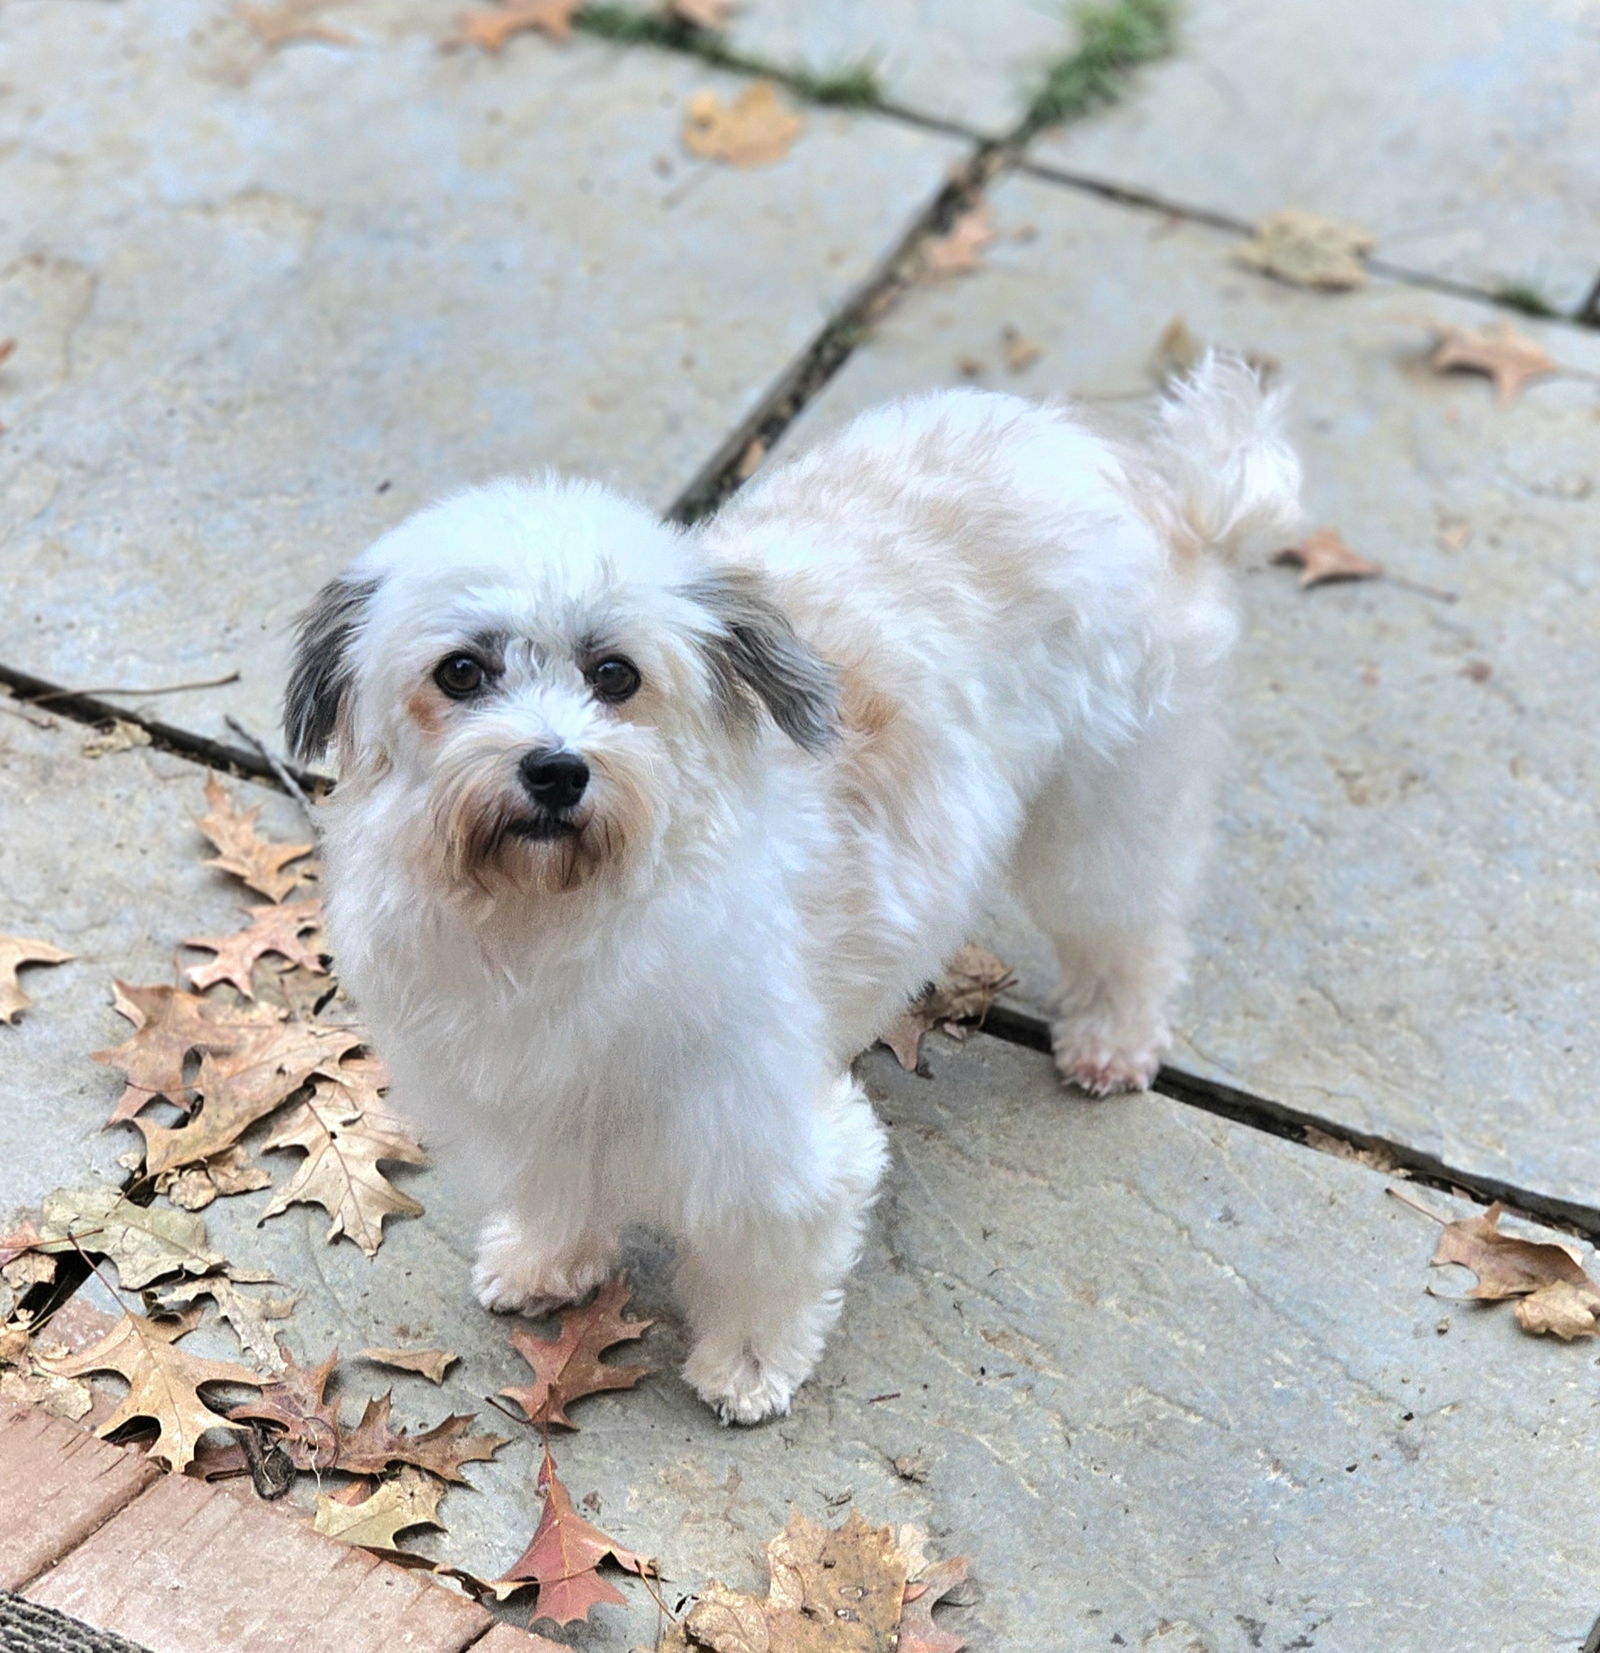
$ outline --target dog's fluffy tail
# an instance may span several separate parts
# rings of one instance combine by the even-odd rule
[[[1298,459],[1282,432],[1282,394],[1265,390],[1256,371],[1239,357],[1208,352],[1195,369],[1171,387],[1159,410],[1155,439],[1158,463],[1172,490],[1174,504],[1186,528],[1204,545],[1231,557],[1285,543],[1299,524],[1301,471]]]

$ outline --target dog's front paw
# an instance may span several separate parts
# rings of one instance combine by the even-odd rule
[[[1066,1082],[1097,1098],[1148,1088],[1157,1075],[1168,1036],[1164,1027],[1143,1040],[1124,1042],[1107,1038],[1103,1032],[1072,1021],[1059,1021],[1052,1026],[1052,1046],[1057,1069]]]
[[[724,1424],[752,1425],[790,1412],[794,1393],[807,1374],[792,1377],[777,1366],[764,1362],[747,1347],[733,1354],[701,1345],[692,1350],[684,1369],[684,1378]]]
[[[482,1230],[472,1276],[473,1291],[484,1307],[496,1312],[538,1314],[580,1298],[607,1279],[616,1261],[613,1249],[590,1242],[554,1257],[539,1250],[514,1217],[503,1215],[490,1220]]]

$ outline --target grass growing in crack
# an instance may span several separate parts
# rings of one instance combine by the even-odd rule
[[[1497,302],[1531,317],[1548,319],[1558,317],[1560,312],[1532,282],[1510,282],[1500,287],[1494,295]]]
[[[713,66],[775,80],[810,101],[826,105],[857,108],[874,107],[882,101],[882,90],[874,64],[866,60],[832,70],[787,69],[737,50],[718,32],[702,29],[672,16],[635,10],[632,6],[609,3],[590,3],[572,19],[577,27],[591,36],[624,44],[652,46],[692,55]]]
[[[1028,137],[1046,127],[1074,119],[1094,109],[1120,100],[1132,69],[1167,55],[1175,43],[1176,0],[1110,0],[1105,4],[1085,6],[1077,15],[1081,38],[1076,50],[1050,66],[1031,102],[1023,126],[1022,137]]]

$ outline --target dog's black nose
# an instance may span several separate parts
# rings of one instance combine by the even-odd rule
[[[583,758],[574,753],[541,749],[526,754],[519,765],[521,777],[528,793],[537,804],[550,812],[562,812],[575,806],[583,796],[589,780],[589,768]]]

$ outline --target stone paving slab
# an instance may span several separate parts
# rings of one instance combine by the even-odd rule
[[[1068,0],[989,0],[981,6],[966,0],[876,0],[869,6],[854,0],[757,0],[737,10],[725,34],[734,46],[775,63],[825,73],[865,63],[874,67],[883,97],[894,104],[993,136],[1005,135],[1016,127],[1050,64],[1073,49],[1077,38]]]
[[[1378,256],[1398,265],[1494,290],[1511,283],[1530,283],[1560,310],[1573,311],[1600,274],[1600,248],[1594,233],[1595,179],[1600,168],[1600,27],[1585,0],[1411,0],[1401,7],[1371,0],[1331,7],[1309,0],[1192,0],[1182,8],[1178,49],[1171,59],[1144,72],[1123,103],[1040,139],[1034,154],[1080,174],[1154,192],[1166,200],[1253,220],[1290,205],[1363,225],[1378,237]]]
[[[140,984],[171,981],[182,937],[237,929],[253,896],[233,879],[202,864],[211,851],[194,823],[205,810],[203,768],[144,747],[87,759],[82,752],[93,731],[0,701],[0,932],[47,939],[77,955],[70,964],[24,970],[21,984],[35,1002],[12,1027],[0,1027],[0,1232],[14,1208],[31,1203],[56,1186],[81,1184],[90,1174],[121,1181],[115,1157],[139,1140],[131,1133],[101,1131],[121,1089],[115,1072],[90,1060],[91,1052],[122,1042],[129,1024],[112,1009],[113,978]],[[282,794],[244,782],[228,782],[242,807],[263,804],[262,828],[285,840],[306,841],[305,821]]]
[[[786,440],[795,448],[882,399],[961,379],[962,359],[986,363],[985,384],[1022,393],[1084,393],[1108,411],[1136,410],[1154,340],[1177,312],[1199,337],[1277,358],[1293,396],[1293,428],[1306,460],[1311,523],[1336,526],[1357,550],[1454,602],[1389,582],[1298,590],[1290,569],[1250,567],[1240,581],[1248,632],[1239,649],[1232,772],[1176,1062],[1225,1082],[1438,1155],[1451,1164],[1587,1205],[1600,1189],[1600,1146],[1572,1121],[1597,1054],[1600,989],[1592,964],[1600,939],[1595,749],[1590,730],[1600,499],[1600,402],[1592,381],[1549,380],[1502,409],[1483,378],[1432,376],[1422,365],[1431,321],[1479,326],[1496,312],[1385,282],[1340,298],[1307,294],[1230,267],[1231,238],[1016,177],[994,197],[999,236],[982,274],[919,291],[853,358]],[[1020,1002],[1042,1009],[1054,984],[1044,944],[997,895],[993,943],[1021,970]],[[1530,327],[1562,362],[1600,372],[1600,340],[1577,329]],[[1021,375],[1001,366],[1007,325],[1045,350]]]
[[[618,1352],[662,1368],[634,1391],[584,1400],[552,1446],[572,1496],[597,1495],[599,1525],[663,1562],[668,1600],[712,1575],[740,1588],[765,1585],[759,1551],[795,1503],[814,1518],[836,1520],[851,1499],[874,1521],[913,1520],[931,1529],[938,1552],[973,1556],[973,1603],[949,1617],[974,1649],[1061,1653],[1061,1649],[1291,1646],[1368,1653],[1427,1647],[1575,1648],[1600,1604],[1590,1352],[1518,1334],[1508,1312],[1442,1302],[1425,1294],[1434,1226],[1391,1198],[1375,1173],[1151,1096],[1097,1106],[1061,1094],[1046,1057],[979,1036],[960,1047],[932,1040],[933,1083],[902,1073],[881,1051],[865,1060],[865,1076],[891,1126],[895,1164],[837,1337],[792,1417],[750,1432],[721,1429],[674,1375],[683,1347],[666,1290],[667,1259],[641,1241],[631,1263],[641,1306],[664,1321],[643,1343]],[[512,1323],[479,1310],[466,1293],[470,1232],[444,1175],[428,1171],[405,1184],[430,1205],[426,1218],[395,1224],[375,1260],[323,1243],[316,1213],[252,1226],[259,1195],[220,1201],[207,1212],[213,1235],[307,1292],[286,1333],[299,1355],[386,1341],[443,1342],[464,1356],[442,1389],[398,1378],[396,1414],[425,1423],[462,1408],[518,1440],[441,1506],[449,1531],[415,1545],[473,1568],[503,1566],[526,1542],[537,1514],[533,1433],[489,1411],[483,1399],[527,1373],[506,1342]],[[570,1638],[595,1653],[647,1645],[655,1610],[637,1585],[624,1581],[631,1609],[603,1608]],[[348,1407],[391,1377],[355,1364],[343,1368]],[[1448,1216],[1468,1208],[1425,1193]]]
[[[452,9],[414,0],[340,9],[350,46],[294,43],[270,54],[228,8],[197,0],[60,5],[20,0],[0,18],[0,72],[13,91],[0,108],[9,184],[1,210],[0,335],[19,340],[0,380],[0,571],[14,597],[0,617],[0,660],[69,686],[154,685],[242,672],[241,683],[184,700],[184,719],[211,735],[230,711],[264,734],[275,726],[287,625],[317,584],[377,533],[438,492],[507,472],[553,466],[599,475],[664,506],[884,253],[964,148],[883,118],[814,110],[787,160],[745,172],[690,161],[678,144],[687,99],[706,86],[730,97],[743,83],[676,54],[526,38],[499,56],[438,50]]]

